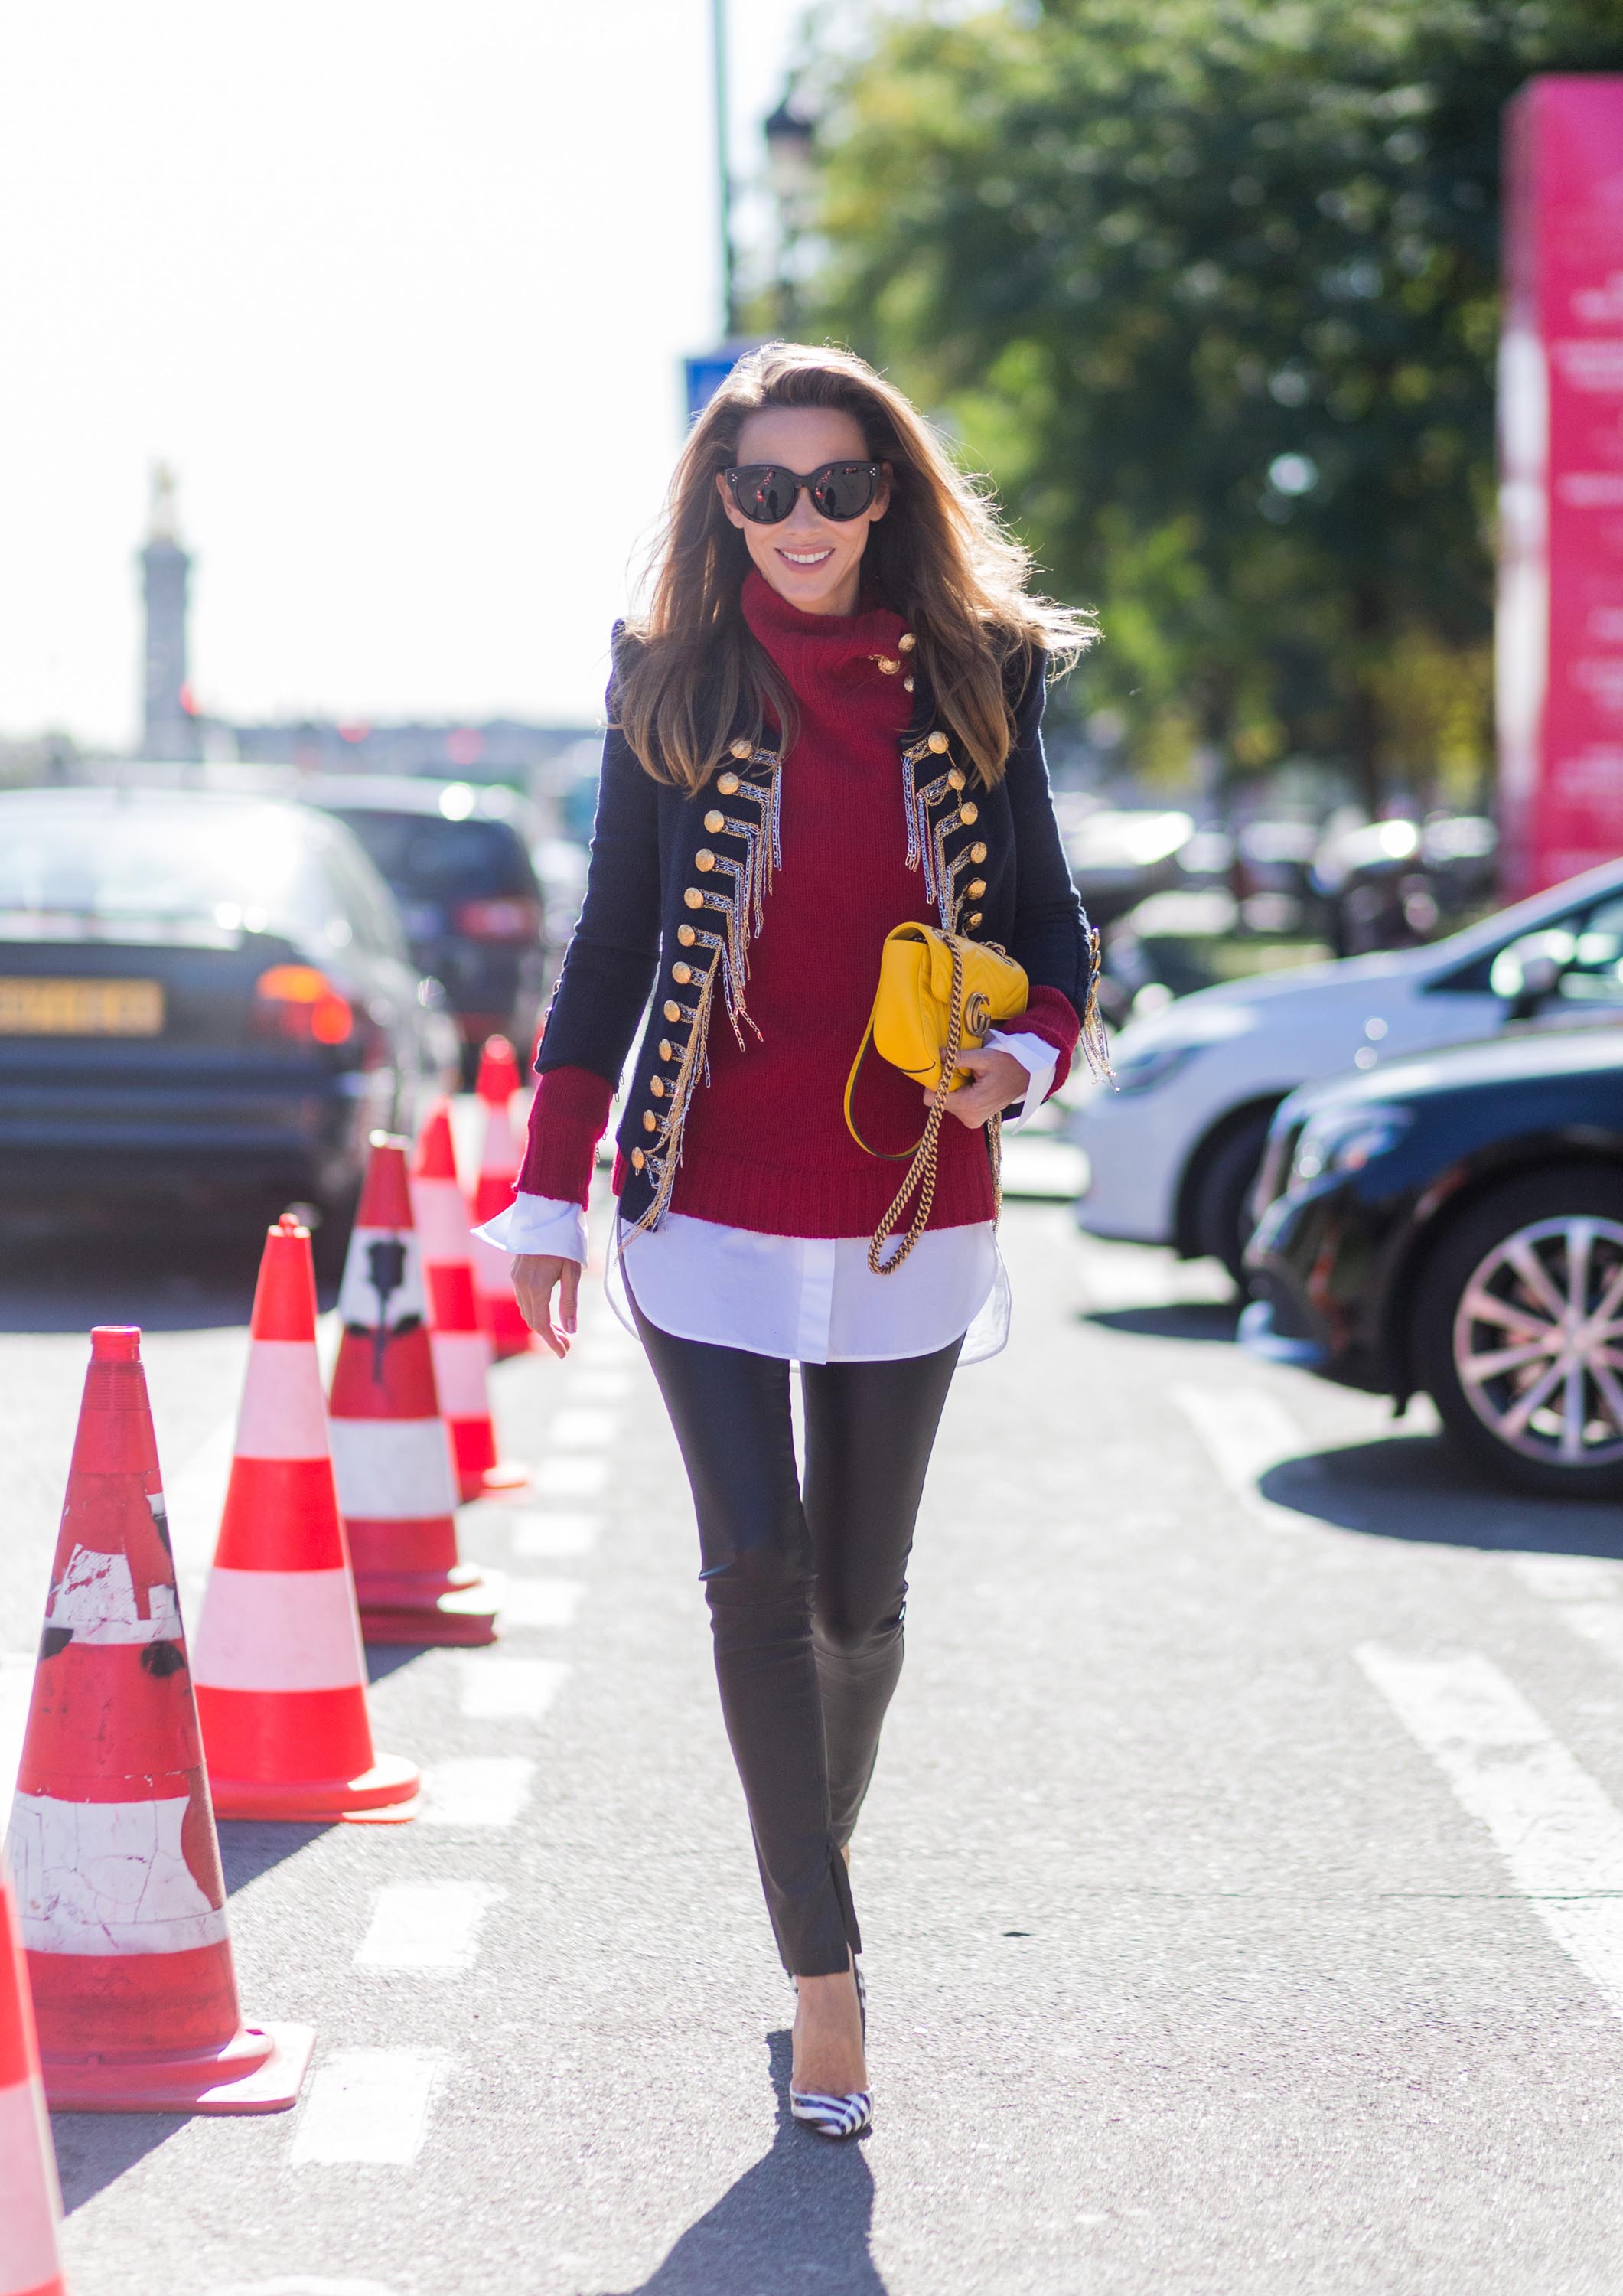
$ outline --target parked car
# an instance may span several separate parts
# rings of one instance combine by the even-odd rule
[[[1102,1236],[1174,1246],[1184,1257],[1217,1256],[1239,1280],[1257,1172],[1274,1110],[1298,1086],[1348,1069],[1372,1070],[1397,1057],[1496,1035],[1510,1020],[1544,1026],[1623,1020],[1623,985],[1614,955],[1623,924],[1623,861],[1573,879],[1435,944],[1221,983],[1134,1020],[1116,1041],[1117,1092],[1096,1087],[1080,1100],[1072,1131],[1088,1158],[1089,1183],[1076,1209],[1080,1226]]]
[[[296,805],[192,793],[75,788],[0,793],[0,1198],[9,1212],[72,1206],[80,1217],[137,1197],[250,1218],[301,1199],[324,1214],[324,1259],[340,1245],[373,1129],[412,1130],[428,1097],[454,1085],[457,1038],[440,989],[412,964],[390,894],[353,838],[338,823]]]
[[[382,775],[319,775],[300,785],[301,800],[332,814],[354,832],[394,893],[419,971],[443,982],[463,1040],[463,1078],[472,1083],[480,1044],[493,1032],[506,1035],[524,1055],[535,1037],[546,981],[544,901],[526,840],[533,828],[523,801],[504,787]]]
[[[1242,1338],[1255,1351],[1406,1402],[1416,1389],[1430,1394],[1451,1437],[1503,1479],[1534,1491],[1594,1497],[1623,1496],[1623,1028],[1545,1035],[1520,1029],[1490,1043],[1307,1087],[1286,1099],[1274,1119],[1258,1191],[1262,1216],[1245,1258],[1256,1299],[1242,1314]],[[1613,973],[1623,973],[1623,943],[1614,935]]]

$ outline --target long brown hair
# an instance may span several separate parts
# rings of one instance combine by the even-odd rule
[[[1042,646],[1068,664],[1097,634],[1087,617],[1029,594],[1030,554],[1006,532],[988,494],[957,470],[941,442],[900,392],[852,352],[774,341],[742,357],[694,424],[674,474],[662,525],[651,555],[648,611],[627,624],[616,661],[615,721],[649,773],[693,791],[705,783],[736,719],[758,741],[769,712],[790,747],[795,726],[794,697],[743,619],[740,592],[750,562],[744,538],[727,519],[715,476],[736,464],[740,433],[746,418],[763,408],[815,408],[848,413],[863,430],[867,455],[891,466],[889,509],[870,529],[864,578],[912,629],[939,721],[988,787],[1002,775],[1014,732],[1006,682]]]

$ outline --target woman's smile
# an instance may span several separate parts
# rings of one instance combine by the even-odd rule
[[[814,567],[826,562],[833,554],[832,548],[796,552],[778,546],[777,554],[786,563],[799,567]]]

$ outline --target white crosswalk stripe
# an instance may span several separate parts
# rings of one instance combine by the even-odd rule
[[[435,2052],[362,2048],[339,2053],[314,2073],[288,2156],[292,2165],[409,2165],[424,2144],[433,2091],[448,2069],[448,2061]]]
[[[1461,1805],[1483,1824],[1512,1878],[1558,1943],[1597,1985],[1614,2011],[1623,2017],[1623,1815],[1503,1673],[1480,1654],[1420,1655],[1365,1643],[1355,1653],[1365,1673],[1445,1776]]]
[[[612,1441],[619,1421],[613,1410],[582,1405],[562,1407],[553,1415],[547,1431],[546,1442],[555,1449],[585,1451],[607,1447]]]
[[[577,1556],[587,1553],[596,1541],[601,1520],[594,1515],[575,1513],[523,1513],[511,1515],[513,1555],[527,1560],[548,1560]]]
[[[503,1619],[508,1628],[566,1628],[573,1623],[586,1589],[580,1581],[561,1578],[510,1577],[505,1580],[502,1611]]]
[[[392,1969],[466,1971],[477,1958],[478,1931],[486,1911],[504,1893],[483,1884],[447,1880],[386,1885],[379,1893],[371,1922],[355,1957],[357,1966]]]
[[[537,1719],[551,1704],[569,1669],[558,1661],[481,1653],[458,1656],[462,1680],[461,1710],[467,1718],[480,1720]]]
[[[587,1456],[567,1456],[545,1459],[534,1471],[533,1488],[537,1496],[554,1496],[570,1499],[591,1499],[599,1497],[606,1488],[611,1476],[607,1459]]]
[[[520,1818],[529,1799],[536,1766],[532,1759],[513,1756],[479,1756],[451,1759],[423,1767],[419,1823],[471,1828],[494,1828],[510,1825]]]

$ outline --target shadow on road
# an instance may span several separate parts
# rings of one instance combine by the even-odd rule
[[[51,2116],[64,2213],[70,2214],[125,2175],[131,2168],[186,2127],[192,2116],[177,2113],[107,2114],[71,2113]]]
[[[884,2296],[885,2287],[868,2249],[874,2197],[873,2180],[857,2140],[835,2144],[795,2124],[788,2105],[791,2036],[784,2030],[767,2036],[771,2079],[777,2096],[778,2123],[772,2146],[676,2244],[649,2278],[622,2296],[762,2296],[762,2292],[824,2287],[843,2296]]]
[[[217,1825],[222,1870],[228,1897],[236,1893],[283,1862],[298,1854],[333,1829],[328,1824],[220,1819]]]
[[[1477,1480],[1454,1451],[1439,1436],[1394,1436],[1285,1460],[1262,1475],[1258,1487],[1265,1497],[1285,1508],[1373,1537],[1488,1550],[1530,1551],[1623,1559],[1623,1512],[1614,1504],[1540,1498]]]
[[[1240,1302],[1189,1301],[1132,1308],[1083,1311],[1078,1320],[1127,1335],[1184,1341],[1234,1343],[1240,1310]]]

